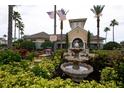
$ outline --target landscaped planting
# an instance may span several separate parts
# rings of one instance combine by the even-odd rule
[[[20,62],[21,60],[21,56],[19,55],[20,54],[11,50],[1,50],[0,53],[0,64],[7,64],[11,62]]]
[[[99,50],[101,51],[95,51],[96,55],[96,56],[89,61],[88,64],[92,65],[94,68],[94,72],[90,74],[87,78],[82,81],[83,82],[77,83],[73,82],[70,78],[64,78],[55,74],[59,73],[56,71],[62,61],[61,59],[61,55],[62,51],[56,52],[53,57],[49,58],[43,58],[41,62],[42,63],[34,63],[28,60],[21,60],[21,62],[17,62],[13,61],[14,62],[9,62],[6,64],[1,64],[0,67],[0,87],[8,88],[8,87],[12,88],[14,87],[19,88],[17,87],[28,88],[26,87],[33,88],[111,88],[124,87],[124,58],[122,55],[121,57],[121,52],[117,51],[103,51]]]

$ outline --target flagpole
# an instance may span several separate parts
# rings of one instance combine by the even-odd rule
[[[54,35],[56,35],[56,5],[54,5]]]
[[[54,5],[54,35],[56,35],[56,5]],[[53,43],[53,51],[54,53],[56,48],[55,44],[55,40]]]

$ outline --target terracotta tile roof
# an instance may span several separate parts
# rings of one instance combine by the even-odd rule
[[[51,35],[54,35],[52,34],[48,34],[44,32],[39,32],[41,33],[37,33],[32,35],[26,35],[22,38],[29,39],[47,39],[48,40],[49,39]],[[61,34],[56,34],[57,36],[57,41],[61,41]],[[91,40],[97,40],[97,36],[91,36]],[[65,40],[66,38],[66,34],[63,34],[62,36],[62,40]],[[100,36],[100,40],[105,40],[105,38],[101,37]]]
[[[49,34],[48,34],[44,32],[39,32],[41,33],[37,33],[29,36],[24,36],[24,38],[35,39],[49,39]]]
[[[97,40],[97,35],[95,36],[91,36],[91,40]],[[101,37],[98,38],[101,40],[105,40],[105,38]]]

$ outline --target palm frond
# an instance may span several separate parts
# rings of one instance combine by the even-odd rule
[[[100,16],[105,6],[106,5],[97,5],[95,6],[94,4],[93,9],[90,10],[97,16]]]
[[[113,19],[110,24],[110,26],[120,25],[119,24],[115,19],[114,19]]]
[[[111,30],[110,29],[109,27],[105,27],[104,31],[106,32]]]

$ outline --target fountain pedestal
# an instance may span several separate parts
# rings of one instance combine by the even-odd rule
[[[73,62],[73,67],[72,68],[76,70],[80,69],[79,68],[79,64],[77,62]]]

